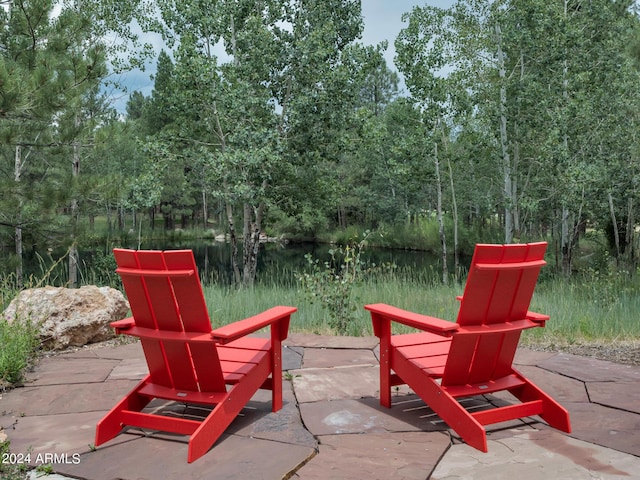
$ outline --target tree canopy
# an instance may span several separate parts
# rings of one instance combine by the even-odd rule
[[[639,173],[638,113],[640,109],[640,25],[634,1],[608,0],[548,2],[540,0],[458,0],[450,8],[416,7],[403,15],[404,27],[395,40],[395,66],[385,63],[386,44],[362,44],[363,19],[359,0],[218,0],[206,3],[190,0],[71,1],[11,0],[0,11],[0,189],[0,248],[19,275],[25,245],[74,245],[87,239],[97,219],[104,219],[111,234],[157,228],[168,230],[195,228],[225,233],[233,246],[232,265],[237,285],[253,285],[261,241],[266,234],[312,239],[329,230],[353,227],[404,232],[437,218],[446,279],[448,254],[470,251],[470,242],[550,239],[558,271],[572,274],[578,241],[589,231],[602,231],[615,258],[635,267],[637,259],[636,217]],[[135,32],[140,29],[162,34],[169,48],[158,53],[152,94],[131,91],[125,112],[116,112],[108,105],[108,90],[117,73],[144,64],[151,51]]]

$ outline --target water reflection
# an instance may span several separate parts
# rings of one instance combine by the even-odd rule
[[[309,268],[305,255],[310,254],[322,262],[330,260],[331,256],[329,252],[332,246],[327,244],[307,243],[286,245],[274,243],[261,244],[257,270],[257,283],[262,284],[287,286],[295,283],[295,274]],[[229,244],[206,241],[167,245],[155,245],[151,248],[170,249],[183,248],[193,250],[200,274],[204,283],[216,283],[229,286],[233,281],[233,272],[231,264],[231,248]],[[367,248],[361,258],[370,265],[394,265],[397,269],[416,272],[427,280],[438,271],[438,259],[430,253],[415,251]],[[239,253],[240,261],[242,253],[241,249]]]
[[[323,262],[331,260],[330,249],[335,247],[327,244],[307,243],[286,245],[273,243],[261,244],[258,263],[256,284],[291,286],[296,284],[296,273],[304,271],[309,268],[305,255],[309,254]],[[233,272],[231,264],[231,248],[229,244],[212,241],[192,241],[181,242],[160,242],[144,245],[142,249],[189,249],[193,250],[200,275],[204,284],[232,285],[233,281]],[[427,252],[373,248],[367,248],[361,258],[369,265],[394,265],[394,271],[421,282],[437,281],[440,269],[439,260],[436,256]],[[43,254],[33,251],[24,256],[25,273],[40,278],[48,271],[47,285],[64,285],[68,277],[66,255],[66,251],[47,251]],[[111,255],[107,255],[103,248],[92,250],[80,250],[82,284],[90,283],[109,284],[115,276],[115,263]],[[137,245],[125,245],[124,248],[137,248]],[[240,246],[239,262],[243,253]]]

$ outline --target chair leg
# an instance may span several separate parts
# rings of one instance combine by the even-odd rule
[[[206,453],[211,448],[232,422],[243,407],[227,398],[226,400],[217,404],[212,411],[191,436],[189,440],[188,455],[188,463],[195,461]]]
[[[391,389],[390,382],[391,372],[388,364],[384,365],[381,362],[380,369],[380,404],[387,408],[391,408]]]
[[[396,356],[394,359],[396,372],[423,401],[452,429],[469,445],[484,452],[488,451],[485,429],[465,408],[438,383],[421,369],[417,367],[404,357]]]
[[[510,391],[516,398],[522,402],[537,400],[542,400],[543,407],[539,416],[551,426],[567,433],[571,433],[570,417],[567,410],[555,400],[520,373],[514,369],[514,372],[522,378],[526,383],[522,386]]]
[[[440,387],[433,379],[428,377],[419,382],[413,382],[409,385],[437,415],[469,445],[477,449],[486,453],[488,449],[485,429],[459,402]]]
[[[390,320],[383,321],[379,319],[378,331],[377,334],[380,339],[379,353],[380,357],[379,362],[380,388],[380,404],[387,408],[391,408],[391,331]],[[373,318],[377,318],[375,315]]]
[[[272,354],[271,375],[272,405],[272,412],[277,412],[283,407],[283,398],[282,387],[283,383],[282,368],[282,347],[280,338],[275,336],[274,332],[272,332]]]
[[[198,459],[210,449],[233,421],[263,383],[268,373],[269,364],[265,361],[262,365],[258,365],[254,371],[243,378],[243,380],[233,386],[227,393],[226,398],[216,405],[212,411],[191,436],[189,440],[188,461],[190,463]]]
[[[121,416],[123,411],[133,411],[140,412],[151,400],[151,398],[138,394],[139,389],[146,385],[147,381],[150,377],[148,375],[98,422],[96,429],[95,445],[97,446],[107,442],[115,437],[122,431],[123,427]]]

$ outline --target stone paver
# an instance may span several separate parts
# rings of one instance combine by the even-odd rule
[[[319,454],[297,472],[294,478],[307,480],[324,479],[351,479],[355,480],[368,479],[406,479],[425,480],[449,446],[450,438],[442,433],[429,434],[421,432],[403,432],[401,433],[373,433],[365,435],[336,435],[324,436],[320,438]]]
[[[636,382],[640,381],[640,367],[625,365],[621,365],[601,360],[561,353],[541,362],[538,366],[547,370],[558,373],[567,377],[574,378],[586,382],[596,382],[600,381],[607,382]]]
[[[539,364],[543,361],[553,357],[558,354],[551,352],[544,352],[525,349],[520,348],[516,353],[514,360],[514,365],[526,365],[535,366]]]
[[[349,349],[368,349],[373,350],[379,343],[377,337],[358,337],[336,336],[328,336],[300,333],[292,333],[284,343],[289,346],[316,348]]]
[[[32,464],[37,465],[35,461],[38,454],[44,455],[48,453],[73,455],[73,454],[89,452],[95,440],[95,427],[98,421],[106,414],[106,411],[30,416],[15,419],[16,423],[8,430],[11,448],[13,453],[25,453],[30,452],[32,456]],[[4,416],[0,418],[0,425],[6,428],[10,425],[4,423],[5,419],[9,421],[11,417]],[[121,442],[124,437],[118,437],[117,441]]]
[[[533,366],[521,366],[517,369],[536,385],[547,392],[551,392],[554,399],[561,403],[570,402],[589,402],[589,397],[584,382],[577,379],[556,374],[544,369]]]
[[[635,413],[640,415],[640,388],[638,382],[590,382],[585,385],[591,402]]]
[[[295,370],[290,372],[293,377],[293,383],[298,402],[302,403],[320,401],[329,401],[348,398],[358,398],[376,396],[379,389],[379,372],[377,366],[371,365],[367,366],[343,367]]]
[[[109,380],[127,379],[130,380],[140,380],[148,374],[148,367],[146,362],[143,358],[137,357],[139,358],[126,358],[119,361],[116,367],[112,369],[109,375]]]
[[[283,387],[283,408],[274,414],[271,410],[271,391],[258,391],[249,403],[227,430],[227,433],[248,437],[258,438],[292,444],[308,446],[314,449],[317,447],[317,441],[303,424],[293,391],[291,383],[285,381]]]
[[[93,383],[104,382],[111,373],[114,368],[119,365],[120,360],[114,360],[91,358],[82,358],[62,356],[51,357],[42,362],[37,370],[28,375],[26,382],[31,386],[58,385]]]
[[[572,438],[550,429],[536,431],[530,429],[526,431],[513,431],[511,436],[503,438],[497,441],[489,440],[489,453],[482,453],[465,444],[453,445],[438,464],[430,479],[435,480],[455,479],[460,480],[493,480],[498,478],[507,479],[515,478],[519,479],[590,480],[594,479],[635,478],[640,470],[640,458],[628,455]]]
[[[137,381],[127,380],[114,380],[96,383],[41,386],[18,388],[4,395],[0,409],[18,417],[61,414],[96,411],[109,411],[119,399],[136,385]]]
[[[416,395],[397,397],[391,409],[380,406],[377,398],[345,399],[327,402],[300,403],[300,411],[306,427],[313,435],[354,434],[377,432],[443,431],[447,428],[434,413]]]
[[[573,404],[564,405],[570,412],[572,424],[572,436],[592,443],[624,452],[640,457],[640,415],[591,403],[583,403]]]
[[[114,359],[122,360],[127,359],[132,359],[145,358],[141,354],[141,347],[139,341],[131,341],[131,337],[118,337],[120,338],[124,338],[129,342],[112,348],[99,348],[90,350],[97,358]],[[82,351],[69,355],[71,356],[82,353]]]
[[[89,348],[43,359],[24,387],[0,394],[0,424],[10,441],[13,453],[57,454],[52,466],[59,479],[74,478],[93,480],[175,478],[231,479],[236,478],[362,479],[474,479],[515,478],[519,480],[635,478],[640,467],[640,369],[571,355],[519,350],[515,362],[520,370],[570,410],[573,431],[570,435],[555,431],[536,418],[521,419],[488,428],[489,453],[485,454],[467,446],[428,406],[405,386],[394,389],[391,410],[379,406],[378,342],[375,337],[351,338],[292,333],[283,348],[284,406],[279,412],[271,413],[271,393],[259,391],[208,454],[192,464],[186,463],[187,437],[132,429],[94,450],[95,423],[148,372],[139,343],[100,348]],[[483,409],[513,401],[509,394],[500,393],[461,401],[468,410]],[[179,415],[206,416],[207,409],[155,401],[147,408]]]
[[[219,480],[242,479],[280,479],[306,462],[315,452],[313,448],[248,437],[241,437],[225,434],[208,454],[190,464],[186,463],[188,445],[184,442],[168,441],[153,437],[137,437],[130,435],[132,441],[115,444],[81,456],[81,461],[76,465],[62,465],[55,469],[59,473],[77,478],[86,478],[94,480],[144,480],[167,479]]]
[[[373,352],[369,349],[343,349],[321,348],[306,348],[304,352],[304,359],[303,366],[305,369],[314,368],[332,368],[336,366],[363,366],[367,365],[374,366],[379,362]]]

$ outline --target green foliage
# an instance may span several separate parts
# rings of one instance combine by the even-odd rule
[[[16,318],[10,323],[4,316],[0,316],[0,375],[0,389],[5,386],[18,385],[23,381],[25,371],[33,362],[40,343],[39,336],[39,326],[29,318]],[[0,311],[4,311],[22,288],[37,288],[43,285],[65,285],[67,275],[59,270],[64,267],[67,253],[55,261],[50,255],[48,259],[39,256],[39,273],[30,275],[22,286],[18,284],[15,274],[4,274],[0,276]],[[98,251],[90,264],[84,264],[81,273],[83,284],[107,285],[116,288],[122,287],[120,278],[115,272],[116,264],[112,254],[105,254]]]
[[[430,216],[441,190],[447,243],[458,233],[458,251],[468,252],[474,242],[505,241],[496,231],[512,217],[515,240],[548,239],[559,254],[552,257],[569,274],[586,224],[601,231],[618,224],[622,244],[637,247],[615,254],[633,270],[638,263],[637,215],[640,177],[639,95],[637,57],[640,20],[632,3],[595,0],[586,5],[538,0],[458,0],[446,9],[420,5],[404,16],[405,26],[395,40],[397,69],[403,73],[411,96],[399,95],[398,78],[383,58],[386,44],[364,45],[357,41],[364,25],[358,0],[262,1],[105,1],[60,3],[36,0],[8,3],[0,13],[0,166],[6,174],[0,178],[0,246],[10,252],[21,228],[25,252],[33,245],[53,247],[118,240],[131,242],[146,229],[207,228],[211,222],[219,232],[232,225],[249,244],[265,231],[312,240],[332,230],[386,229],[392,234],[384,245],[435,250],[441,248]],[[150,57],[131,30],[133,18],[145,30],[163,34],[173,52],[159,52],[153,93],[147,98],[137,91],[130,96],[125,120],[106,107],[100,85],[112,83],[107,67],[119,72]],[[108,218],[104,238],[92,228],[96,215]],[[82,165],[75,177],[68,167],[77,153]],[[17,270],[23,255],[19,254],[2,264]],[[437,145],[440,164],[439,186],[433,159]],[[225,57],[215,57],[217,43],[225,47]]]
[[[0,386],[5,385],[16,385],[22,382],[24,373],[26,369],[31,363],[35,352],[39,344],[38,333],[38,326],[29,319],[16,319],[10,324],[5,318],[0,318],[0,343],[3,347],[0,351]]]
[[[0,354],[0,390],[6,386],[20,384],[24,377],[25,370],[31,365],[40,342],[38,336],[39,326],[29,318],[16,318],[10,324],[4,316],[0,315]],[[22,288],[18,283],[15,274],[1,274],[0,279],[0,312],[4,311]],[[31,276],[27,284],[34,287],[39,285]],[[44,275],[47,279],[51,271]]]
[[[36,467],[37,477],[38,475],[38,477],[50,475],[54,473],[54,469],[52,464],[41,464]]]
[[[538,286],[532,305],[532,310],[547,313],[551,318],[544,329],[536,329],[525,336],[526,341],[557,345],[594,342],[607,342],[637,340],[640,336],[640,331],[635,313],[640,306],[640,298],[638,294],[640,285],[637,277],[631,279],[623,274],[606,275],[596,274],[596,279],[590,278],[568,280],[559,278],[546,280]]]
[[[623,268],[616,267],[613,261],[605,250],[603,253],[598,253],[597,256],[602,257],[592,264],[580,270],[578,281],[582,284],[582,294],[595,306],[604,311],[612,311],[620,302],[624,302],[624,298],[631,298],[636,294],[638,287],[637,272],[631,272],[627,271]]]
[[[33,245],[55,246],[76,244],[80,231],[78,227],[80,215],[91,216],[104,205],[101,201],[113,191],[118,183],[104,174],[92,161],[102,162],[106,158],[92,155],[106,138],[96,131],[114,123],[115,112],[107,107],[106,94],[101,93],[103,82],[114,83],[109,77],[109,68],[120,71],[144,61],[149,51],[138,43],[137,36],[131,32],[132,18],[148,11],[146,1],[125,1],[114,3],[109,1],[81,2],[72,1],[56,2],[36,0],[23,2],[8,2],[0,14],[0,135],[0,168],[4,172],[0,184],[3,194],[0,200],[0,241],[3,245],[15,243],[16,260],[14,268],[21,283],[23,252]]]
[[[19,464],[15,464],[0,462],[0,477],[4,480],[25,480],[27,477],[28,467],[25,463]],[[4,455],[10,453],[10,442],[6,440],[1,442],[0,443],[0,455],[4,459]]]
[[[513,230],[514,238],[526,236],[550,236],[563,254],[559,259],[565,272],[570,273],[575,243],[584,220],[605,224],[613,214],[607,210],[607,192],[614,192],[614,214],[632,222],[637,199],[638,145],[634,143],[638,109],[637,70],[627,47],[640,28],[636,7],[629,2],[595,1],[587,6],[531,0],[522,1],[500,0],[489,1],[459,0],[447,9],[428,6],[414,8],[405,18],[407,24],[396,40],[396,63],[404,75],[413,100],[429,112],[425,123],[442,121],[457,132],[445,141],[435,137],[434,141],[451,142],[451,184],[470,218],[484,223],[500,209],[505,230]],[[630,116],[623,126],[615,120],[626,107]],[[511,241],[512,236],[506,231],[504,237]],[[619,169],[621,161],[629,166]]]
[[[597,293],[603,284],[595,285],[586,279],[577,278],[570,282],[562,278],[545,278],[538,283],[531,307],[532,311],[548,314],[551,318],[545,328],[526,331],[522,341],[529,344],[560,345],[595,342],[636,341],[640,338],[640,326],[636,313],[640,308],[640,279],[635,277],[626,281],[627,287],[619,290],[612,287],[604,294]],[[350,294],[355,306],[346,310],[349,318],[345,333],[352,335],[372,335],[370,316],[362,307],[366,304],[383,302],[409,310],[452,321],[456,320],[459,303],[455,298],[463,293],[461,285],[444,286],[438,280],[438,275],[413,268],[382,269],[375,274],[361,276],[361,280],[353,284]],[[301,292],[300,285],[288,285],[281,281],[278,285],[258,285],[252,290],[235,290],[212,284],[204,287],[205,295],[214,326],[218,326],[253,315],[276,304],[298,306],[298,312],[292,316],[291,331],[321,334],[339,334],[330,316],[317,297]],[[600,299],[613,294],[616,300],[605,305]],[[398,332],[409,332],[406,328],[398,327]]]
[[[304,255],[310,271],[298,274],[298,279],[305,294],[311,303],[318,302],[329,314],[329,326],[340,335],[345,335],[351,332],[355,312],[358,307],[354,291],[355,286],[362,282],[365,275],[369,272],[362,258],[362,254],[366,246],[367,239],[371,233],[367,231],[360,241],[353,240],[345,246],[338,246],[330,250],[330,260],[321,263],[319,259],[314,259],[311,254]]]
[[[0,311],[4,311],[10,303],[20,290],[20,288],[17,283],[17,280],[15,274],[5,274],[0,275]]]
[[[112,288],[121,289],[122,285],[121,277],[116,272],[117,265],[114,257],[111,252],[107,253],[101,250],[97,250],[89,262],[84,262],[81,270],[83,283],[89,285],[108,286]]]

